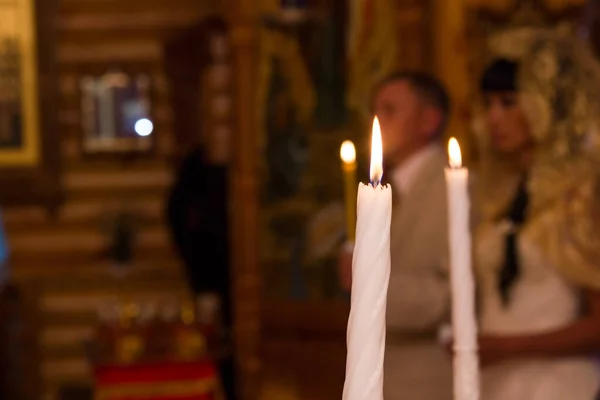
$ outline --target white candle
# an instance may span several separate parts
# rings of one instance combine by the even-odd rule
[[[352,270],[351,307],[347,332],[347,350],[346,373],[343,395],[343,400],[383,400],[383,365],[385,349],[386,323],[385,317],[390,268],[390,228],[392,204],[392,191],[390,185],[381,185],[381,179],[383,174],[381,134],[378,119],[374,119],[372,134],[370,185],[359,184],[357,206],[357,218],[356,235]]]
[[[454,400],[479,400],[479,380],[477,346],[477,330],[475,312],[475,290],[471,260],[471,238],[469,224],[470,204],[468,190],[468,170],[462,166],[462,161],[460,148],[456,139],[451,138],[448,145],[450,167],[445,172],[447,189],[449,224],[450,263],[451,277],[452,309],[452,321],[454,344]]]

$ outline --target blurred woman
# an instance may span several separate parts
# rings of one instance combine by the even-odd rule
[[[600,346],[600,134],[597,130],[600,120],[600,66],[584,43],[573,38],[544,31],[522,29],[498,35],[492,43],[496,56],[482,75],[480,86],[484,104],[480,127],[482,150],[482,167],[476,183],[479,224],[476,230],[476,262],[479,281],[480,309],[480,358],[482,365],[482,400],[593,400],[599,391],[600,373],[591,356]]]

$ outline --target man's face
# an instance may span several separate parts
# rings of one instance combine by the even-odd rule
[[[511,154],[518,152],[529,145],[532,139],[527,119],[518,102],[517,94],[513,92],[500,92],[487,94],[485,100],[488,129],[493,148],[500,153]]]
[[[393,166],[397,164],[425,145],[429,143],[439,124],[440,113],[430,107],[426,106],[408,82],[399,80],[387,84],[380,88],[375,98],[374,105],[374,110],[379,120],[381,126],[384,156],[384,160]]]

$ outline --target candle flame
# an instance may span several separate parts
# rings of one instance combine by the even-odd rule
[[[454,137],[450,138],[448,145],[449,163],[451,168],[462,168],[462,159],[460,147],[458,141]]]
[[[348,140],[347,140],[342,143],[342,144],[340,148],[340,156],[342,160],[345,164],[351,164],[355,162],[356,158],[356,152],[355,147],[352,141]]]
[[[383,156],[382,143],[381,130],[379,122],[377,117],[375,117],[373,122],[372,133],[371,154],[370,175],[370,179],[373,186],[377,186],[381,182],[383,174]]]

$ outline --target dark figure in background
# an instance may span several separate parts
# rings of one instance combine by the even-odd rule
[[[226,167],[207,163],[204,153],[201,149],[196,149],[184,158],[168,199],[167,210],[168,220],[175,246],[184,263],[188,281],[195,295],[210,292],[217,294],[221,298],[223,324],[228,331],[232,327],[231,294],[228,231],[228,183]],[[235,367],[233,356],[219,362],[221,376],[228,400],[235,400]]]

